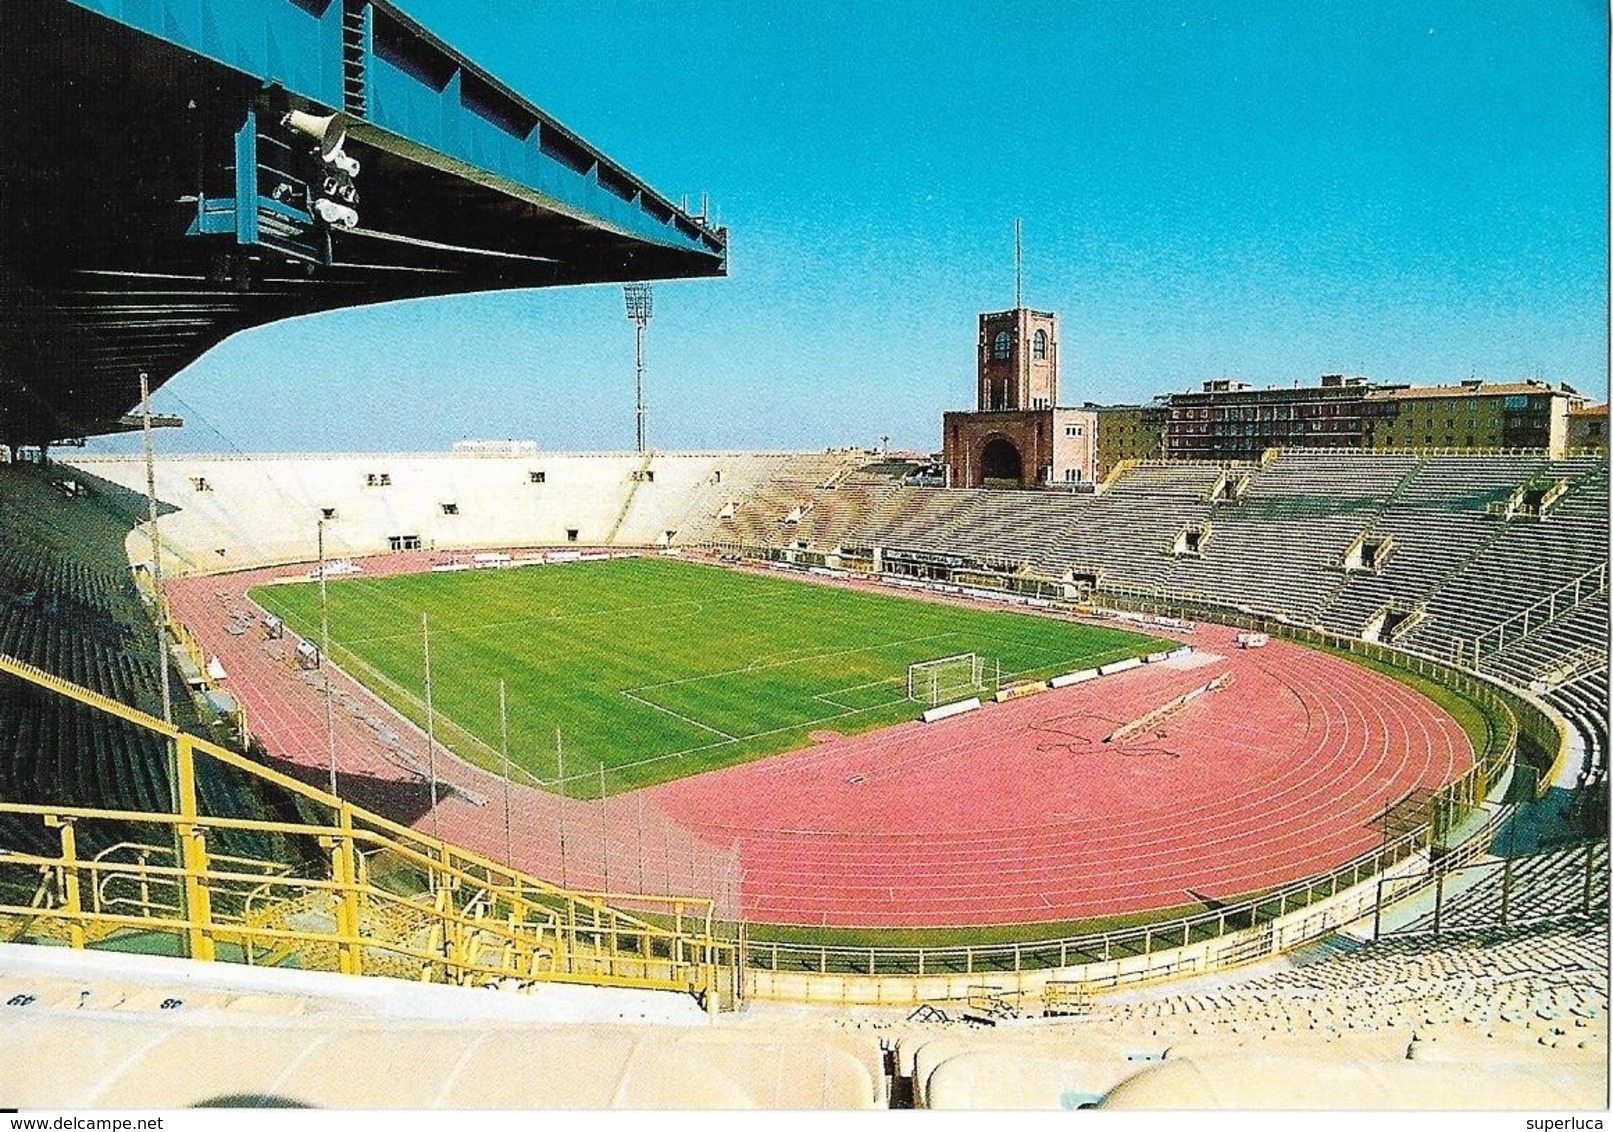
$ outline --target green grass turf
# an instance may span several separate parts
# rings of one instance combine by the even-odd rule
[[[425,724],[422,612],[429,617],[436,729],[439,740],[473,763],[499,767],[498,681],[507,682],[510,754],[519,777],[553,788],[558,775],[555,734],[561,730],[567,794],[585,798],[607,793],[634,789],[804,746],[814,729],[854,734],[914,718],[921,706],[906,699],[906,669],[911,663],[972,651],[983,657],[988,684],[999,662],[1003,679],[1046,676],[1146,653],[1169,643],[1131,632],[1003,611],[959,607],[656,558],[642,558],[512,570],[435,573],[380,579],[350,578],[328,584],[333,658],[416,723]],[[306,583],[258,587],[251,596],[305,638],[319,640],[319,587]]]

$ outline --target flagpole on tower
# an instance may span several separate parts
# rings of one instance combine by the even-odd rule
[[[1015,309],[1019,309],[1023,306],[1022,297],[1022,221],[1016,217],[1014,228],[1015,282]]]

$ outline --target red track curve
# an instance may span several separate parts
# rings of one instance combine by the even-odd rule
[[[1373,817],[1412,789],[1436,789],[1471,766],[1471,745],[1453,720],[1403,684],[1340,659],[1276,641],[1260,650],[1235,650],[1230,630],[1201,626],[1194,644],[1220,656],[1211,664],[1184,670],[1153,665],[930,726],[916,723],[658,787],[652,793],[669,814],[709,841],[739,843],[746,917],[760,922],[909,927],[1069,920],[1165,908],[1241,895],[1326,870],[1371,848],[1382,834]],[[1115,728],[1225,672],[1233,681],[1117,748],[1101,742]]]
[[[933,725],[907,724],[593,803],[559,803],[551,794],[520,786],[513,791],[515,863],[531,871],[581,887],[712,893],[756,922],[905,927],[1049,922],[1152,910],[1241,895],[1325,871],[1371,848],[1382,836],[1374,816],[1412,789],[1437,789],[1471,766],[1472,749],[1456,721],[1407,686],[1344,660],[1275,640],[1261,650],[1236,650],[1232,630],[1202,625],[1188,639],[1215,660],[1190,668],[1151,665]],[[445,793],[434,814],[423,806],[424,739],[396,714],[352,684],[346,690],[368,701],[365,716],[343,710],[335,721],[344,795],[501,859],[505,846],[501,780],[452,759],[441,759],[440,778],[470,793]],[[168,588],[173,608],[231,673],[227,686],[243,701],[254,732],[269,750],[322,784],[326,756],[322,696],[269,654],[256,632],[231,637],[223,628],[247,586],[293,569],[177,581]],[[1103,744],[1104,735],[1224,673],[1232,682],[1119,746]],[[425,569],[424,555],[366,561],[369,575]],[[375,720],[389,721],[402,741],[389,747],[377,739]],[[568,825],[567,850],[556,833]]]

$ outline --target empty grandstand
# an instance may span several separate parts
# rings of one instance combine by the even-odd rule
[[[157,461],[165,566],[177,579],[170,601],[175,615],[200,633],[189,645],[200,650],[200,677],[212,655],[224,655],[231,677],[212,682],[215,701],[232,689],[259,703],[238,679],[253,671],[249,663],[217,646],[232,640],[259,654],[278,642],[262,639],[261,612],[244,603],[249,565],[303,576],[316,548],[306,517],[317,527],[327,505],[337,514],[324,520],[331,553],[355,564],[361,577],[422,570],[447,562],[474,570],[477,554],[505,569],[522,558],[569,557],[709,548],[730,559],[789,570],[821,584],[874,583],[955,601],[981,601],[1031,611],[1056,607],[1094,609],[1106,603],[1158,612],[1125,615],[1130,626],[1177,633],[1194,618],[1254,619],[1275,633],[1311,633],[1313,639],[1398,653],[1427,673],[1461,664],[1462,654],[1447,643],[1417,646],[1421,636],[1336,616],[1352,587],[1404,578],[1400,601],[1425,605],[1414,626],[1437,641],[1472,640],[1539,603],[1541,592],[1503,587],[1495,606],[1481,609],[1440,601],[1441,592],[1507,539],[1539,539],[1541,531],[1566,530],[1564,580],[1595,573],[1589,538],[1591,508],[1568,508],[1579,491],[1588,500],[1604,481],[1595,467],[1565,466],[1569,489],[1547,515],[1506,514],[1491,505],[1537,477],[1540,465],[1521,469],[1503,457],[1498,468],[1483,469],[1494,486],[1475,490],[1472,470],[1458,471],[1451,487],[1441,457],[1279,455],[1265,466],[1146,465],[1122,470],[1103,492],[1091,498],[907,487],[904,468],[850,452],[800,456],[659,454],[643,457],[545,454],[537,467],[528,453],[518,457],[380,456],[212,460],[172,456]],[[1221,910],[1158,921],[1151,929],[1094,935],[1075,929],[1029,936],[1014,944],[932,945],[893,949],[876,941],[873,952],[830,933],[820,943],[770,942],[752,926],[740,982],[711,998],[715,1004],[751,1003],[739,1018],[763,1018],[768,997],[900,1003],[903,1016],[925,1001],[952,1021],[939,1024],[937,1053],[961,1041],[942,1071],[902,1071],[893,1021],[858,1038],[865,1062],[896,1067],[871,1096],[880,1105],[905,1098],[939,1107],[1004,1103],[981,1082],[1002,1059],[991,1040],[971,1038],[969,999],[982,996],[1023,1018],[1047,1013],[1048,1038],[1078,1024],[1081,1053],[1062,1059],[1035,1049],[1016,1052],[1015,1095],[1034,1098],[1047,1080],[1063,1082],[1059,1095],[1092,1104],[1112,1093],[1114,1104],[1143,1103],[1143,1083],[1161,1077],[1151,1063],[1129,1060],[1145,1022],[1169,1060],[1249,1057],[1248,1040],[1258,1041],[1263,1056],[1324,1057],[1341,1067],[1405,1054],[1415,1033],[1416,1060],[1440,1063],[1440,1051],[1476,1048],[1517,1068],[1507,1087],[1528,1088],[1544,1074],[1577,1096],[1597,1078],[1587,1067],[1605,1047],[1595,1001],[1582,990],[1541,998],[1537,984],[1494,982],[1497,973],[1516,965],[1509,950],[1457,951],[1475,930],[1506,946],[1522,932],[1549,931],[1558,911],[1598,934],[1606,920],[1605,857],[1587,858],[1583,838],[1597,835],[1597,790],[1606,791],[1605,678],[1587,652],[1597,642],[1585,632],[1605,610],[1605,593],[1586,583],[1576,605],[1570,590],[1557,617],[1530,614],[1530,632],[1501,636],[1503,646],[1481,656],[1484,671],[1511,688],[1508,712],[1540,711],[1530,685],[1560,710],[1570,729],[1559,751],[1544,731],[1527,743],[1529,772],[1509,796],[1499,778],[1479,792],[1522,803],[1510,827],[1486,807],[1445,819],[1439,843],[1462,844],[1462,853],[1439,860],[1420,853],[1351,861],[1344,876],[1285,890],[1283,901],[1228,902]],[[122,632],[106,630],[119,666],[145,672],[143,706],[154,707],[149,602],[129,580],[127,562],[149,563],[149,533],[139,527],[143,468],[138,461],[89,457],[49,469],[14,464],[5,475],[10,527],[9,631],[16,639],[42,642],[28,656],[94,687],[123,688],[93,673],[93,649],[65,660],[50,653],[52,619],[90,616],[83,606],[106,606],[120,592]],[[763,913],[770,869],[795,875],[787,847],[776,839],[741,833],[736,856],[732,843],[735,814],[702,816],[692,794],[630,797],[588,810],[583,803],[544,803],[537,785],[521,782],[515,837],[552,876],[595,886],[617,887],[624,876],[638,890],[713,899],[723,915]],[[449,838],[463,838],[495,861],[504,853],[498,774],[467,775],[450,756],[441,766],[442,797],[434,808],[424,788],[430,755],[406,720],[387,715],[387,706],[358,684],[343,684],[343,713],[352,720],[339,735],[367,733],[375,755],[362,756],[359,743],[342,742],[342,788],[429,834],[435,822]],[[1394,879],[1388,895],[1409,907],[1422,899],[1421,915],[1361,953],[1402,954],[1415,945],[1440,964],[1471,963],[1456,981],[1423,981],[1406,998],[1379,992],[1370,1010],[1314,981],[1332,968],[1314,966],[1301,951],[1294,972],[1271,985],[1241,982],[1236,967],[1254,960],[1267,962],[1274,946],[1327,936],[1386,897],[1368,878],[1387,868]],[[300,757],[276,742],[276,722],[247,711],[247,727],[308,781],[323,782],[325,747],[319,719],[321,688],[283,665],[279,671],[304,692],[273,694],[303,717],[307,746]],[[52,771],[86,784],[79,795],[57,790],[48,774],[32,771],[28,787],[10,786],[8,797],[95,804],[107,797],[96,784],[130,777],[133,805],[162,808],[164,780],[142,786],[118,767],[115,754],[105,769]],[[1330,564],[1287,551],[1299,538],[1263,534],[1264,525],[1303,524],[1317,516],[1341,556]],[[1438,555],[1420,553],[1415,538],[1372,523],[1398,511],[1435,523],[1450,517]],[[266,837],[294,812],[308,822],[307,801],[278,803],[261,790],[229,792],[229,797],[260,797],[248,818],[263,821]],[[888,844],[837,880],[824,873],[825,884],[853,892],[877,877],[896,877]],[[1201,1012],[1190,992],[1129,989],[1194,972],[1221,980]],[[1195,585],[1185,585],[1180,546],[1166,545],[1175,527],[1202,523]],[[946,884],[963,858],[930,838],[931,851],[912,860]],[[1334,492],[1307,480],[1330,458],[1363,485],[1356,494]],[[1342,559],[1361,531],[1387,542],[1367,568],[1345,569]],[[252,523],[253,501],[271,494],[286,501],[280,513],[305,516],[302,522]],[[872,788],[855,759],[838,771],[824,750],[801,765],[849,777],[851,791]],[[538,852],[543,824],[569,830],[568,857]],[[1014,886],[1009,874],[1001,873],[968,901],[984,909]],[[60,847],[35,825],[25,841],[41,860],[58,859]],[[86,735],[127,725],[89,711],[73,728]],[[815,1022],[801,1041],[826,1051],[841,1031]],[[1246,556],[1257,565],[1205,574],[1201,562],[1220,552],[1228,564]],[[1206,656],[1230,648],[1201,629],[1184,635]],[[61,763],[27,733],[12,741],[50,767]],[[113,856],[101,865],[123,885],[141,874]],[[214,929],[220,945],[240,937],[243,925],[220,922]],[[391,537],[416,534],[420,551],[392,551]],[[72,543],[53,546],[46,530],[82,530]],[[900,881],[909,901],[924,890],[916,873]],[[1569,967],[1534,960],[1537,981]],[[587,488],[546,497],[541,491],[552,482]],[[1440,901],[1438,938],[1427,938],[1434,898]],[[458,516],[444,514],[441,504],[451,492],[462,505]],[[391,772],[365,769],[364,757],[390,761]],[[1070,1002],[1077,1003],[1078,1021],[1057,1021]],[[1056,857],[1038,849],[1038,867],[1056,867]],[[735,782],[729,797],[749,797],[754,791]],[[303,963],[318,965],[316,947],[308,943]],[[1464,823],[1471,831],[1451,842],[1451,826]],[[395,737],[390,756],[382,739],[387,727]],[[1420,844],[1413,811],[1409,845]],[[408,791],[381,789],[388,776]],[[51,938],[36,927],[18,938]],[[330,966],[339,968],[340,947],[331,948]],[[1419,577],[1420,558],[1437,577]],[[310,861],[301,875],[318,875],[317,861]],[[1498,900],[1506,871],[1506,911]],[[1546,582],[1556,592],[1563,588],[1554,573]],[[1466,544],[1455,541],[1464,529],[1473,532]],[[57,712],[86,711],[62,702]],[[1160,1018],[1185,1018],[1161,1029]],[[748,1082],[754,1069],[735,1070]],[[64,926],[53,937],[72,939]],[[1194,855],[1209,860],[1205,844]],[[251,930],[274,930],[260,921]]]
[[[0,1059],[0,1101],[61,1108],[266,1104],[390,1108],[1592,1108],[1607,1104],[1608,470],[1605,456],[1300,447],[1223,460],[1124,459],[1070,493],[941,486],[932,459],[877,450],[561,452],[496,441],[436,452],[121,456],[62,453],[62,441],[154,424],[135,398],[235,330],[300,313],[411,295],[725,273],[727,232],[667,200],[384,0],[169,4],[0,0],[0,79],[44,91],[36,121],[0,109],[0,185],[65,183],[64,198],[0,240],[0,1043],[49,1055]],[[149,171],[106,201],[104,227],[77,223],[121,166]]]

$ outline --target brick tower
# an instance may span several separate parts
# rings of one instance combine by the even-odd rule
[[[1050,409],[1058,405],[1058,315],[1020,307],[1007,311],[979,315],[977,410],[983,412]]]

